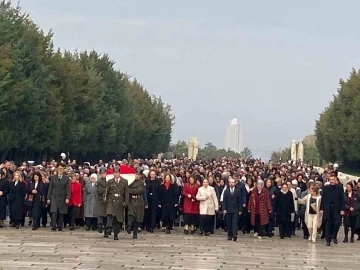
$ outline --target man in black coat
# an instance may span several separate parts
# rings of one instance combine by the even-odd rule
[[[344,214],[345,206],[344,190],[337,182],[337,178],[335,174],[331,174],[330,179],[330,184],[324,187],[322,191],[322,198],[320,207],[320,211],[323,215],[323,219],[325,222],[325,230],[326,246],[330,246],[331,240],[336,244],[338,243],[337,236],[340,226],[341,219]]]
[[[68,212],[68,205],[70,197],[70,180],[68,176],[64,175],[64,168],[60,165],[57,169],[57,175],[55,175],[50,178],[50,182],[47,197],[47,204],[50,204],[51,220],[51,230],[56,232],[56,222],[58,216],[58,230],[61,231],[64,224],[64,217]]]
[[[146,185],[146,191],[148,204],[148,208],[145,211],[145,222],[147,231],[151,233],[153,233],[158,218],[159,206],[158,208],[159,188],[161,183],[159,179],[156,178],[156,173],[153,169],[149,173],[149,179],[145,181]]]
[[[240,188],[236,188],[235,185],[235,180],[230,178],[229,183],[229,187],[224,191],[223,204],[224,214],[226,214],[226,218],[228,234],[228,240],[232,240],[237,241],[238,221],[239,215],[241,215],[243,204],[243,197],[242,199]]]

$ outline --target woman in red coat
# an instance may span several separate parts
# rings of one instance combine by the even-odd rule
[[[189,232],[189,225],[191,229],[191,234],[194,234],[195,230],[199,222],[199,201],[196,200],[196,195],[198,191],[199,186],[197,185],[194,177],[190,176],[187,183],[185,183],[182,193],[182,195],[184,199],[183,205],[184,223],[185,223],[184,234],[188,234]]]
[[[272,210],[270,199],[267,191],[264,187],[264,180],[258,180],[257,184],[250,196],[248,210],[251,216],[251,223],[254,227],[254,237],[262,238],[264,231],[264,226],[269,223],[269,214]]]
[[[78,180],[76,175],[73,175],[71,179],[70,191],[71,193],[68,206],[69,206],[69,210],[70,230],[74,230],[74,225],[76,217],[79,211],[82,204],[82,193],[83,189],[82,186]]]

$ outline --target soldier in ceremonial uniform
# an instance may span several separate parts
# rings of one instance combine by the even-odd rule
[[[135,177],[135,181],[129,186],[129,195],[128,218],[128,224],[127,231],[130,235],[132,224],[133,226],[133,239],[137,239],[138,229],[143,221],[144,213],[145,206],[147,206],[146,196],[144,196],[145,188],[145,183],[141,177],[141,173],[137,172]]]
[[[101,166],[100,171],[100,176],[96,183],[97,201],[97,206],[96,208],[98,217],[97,221],[98,225],[98,232],[101,233],[105,230],[104,225],[105,227],[106,219],[107,198],[107,189],[106,172],[106,168]],[[107,234],[105,233],[104,237]]]
[[[120,176],[120,168],[115,166],[114,171],[114,178],[110,179],[107,184],[107,202],[106,213],[107,217],[106,224],[106,230],[103,237],[107,237],[113,229],[114,235],[114,240],[118,240],[118,235],[120,231],[121,226],[124,221],[125,210],[129,202],[129,189],[127,180],[121,177]]]

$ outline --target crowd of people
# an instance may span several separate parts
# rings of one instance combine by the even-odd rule
[[[227,241],[238,241],[238,230],[244,234],[251,233],[257,238],[273,237],[277,226],[280,239],[291,238],[298,230],[302,230],[303,238],[315,243],[318,235],[325,240],[327,246],[338,243],[337,235],[342,223],[345,236],[342,242],[355,242],[355,235],[360,241],[360,179],[351,181],[344,185],[338,180],[336,168],[327,168],[321,175],[311,166],[293,162],[281,164],[264,163],[259,159],[251,159],[247,160],[227,158],[191,161],[185,158],[168,160],[124,160],[105,163],[101,160],[96,164],[85,163],[80,166],[74,161],[65,161],[64,156],[60,162],[53,160],[35,166],[32,162],[23,162],[20,167],[9,161],[3,162],[0,167],[0,229],[5,226],[4,221],[9,220],[9,226],[18,229],[25,224],[26,217],[33,230],[48,226],[49,216],[51,231],[61,231],[68,226],[70,231],[82,227],[102,233],[105,238],[113,234],[114,240],[118,240],[119,233],[123,230],[130,234],[136,239],[139,231],[146,230],[151,233],[161,229],[168,234],[176,227],[182,226],[184,234],[198,234],[208,236],[214,234],[215,230],[223,230],[227,232]],[[135,173],[133,181],[126,180],[123,175],[130,167]]]

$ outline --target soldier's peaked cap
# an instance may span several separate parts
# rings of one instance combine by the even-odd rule
[[[106,172],[106,168],[104,167],[100,167],[100,171],[99,169],[100,173],[105,173]]]

